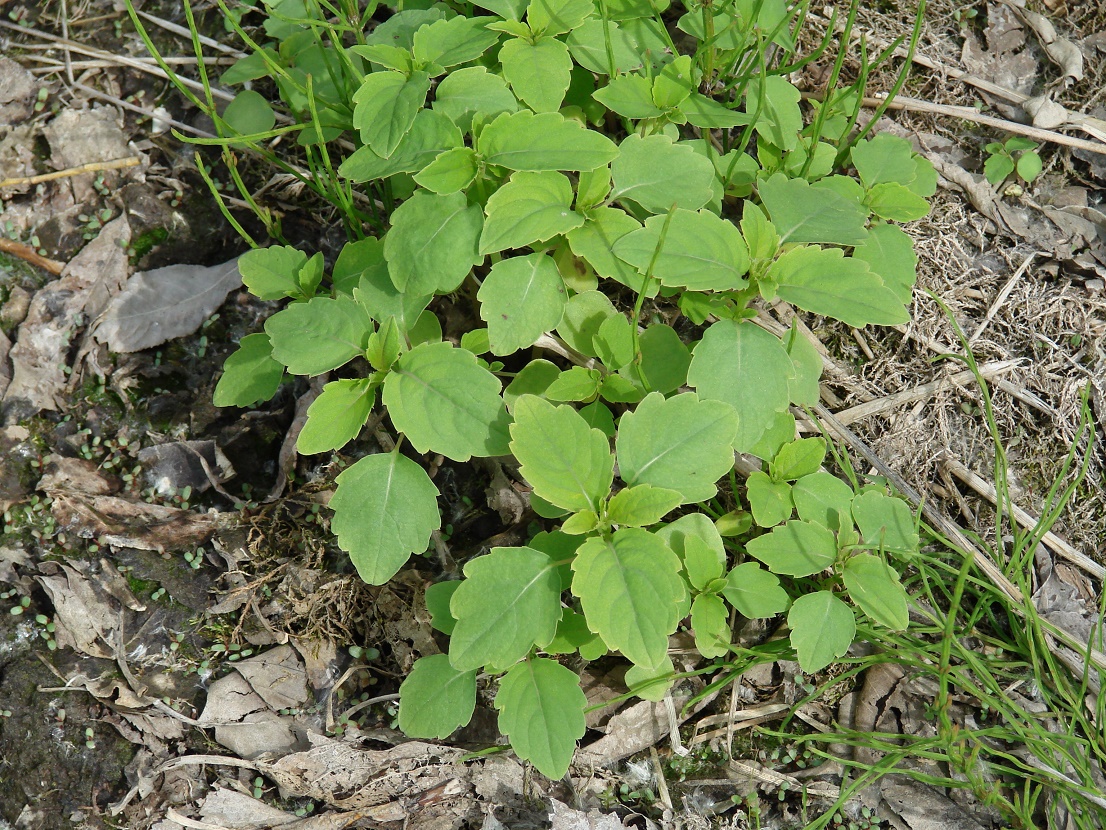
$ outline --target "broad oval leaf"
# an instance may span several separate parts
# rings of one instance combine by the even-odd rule
[[[527,110],[515,113],[501,115],[485,127],[480,134],[477,148],[486,163],[501,166],[510,170],[545,171],[549,170],[590,171],[607,165],[619,154],[619,150],[605,135],[585,128],[578,122],[568,120],[558,112],[535,114]]]
[[[794,508],[791,493],[791,487],[785,482],[776,482],[760,470],[751,474],[747,481],[747,496],[753,517],[759,527],[766,528],[772,527],[790,519]]]
[[[715,524],[704,513],[688,513],[655,532],[683,561],[684,569],[692,586],[701,590],[724,573],[727,556],[722,538]]]
[[[533,659],[515,665],[501,680],[494,704],[499,713],[498,724],[501,731],[507,735],[515,752],[521,759],[529,761],[545,776],[555,781],[563,777],[568,769],[578,740],[586,731],[584,710],[588,702],[579,685],[579,675],[550,659]]]
[[[764,206],[768,211],[782,243],[825,243],[845,245],[854,245],[864,242],[867,237],[865,227],[866,213],[861,204],[827,188],[813,187],[803,179],[789,178],[784,173],[777,173],[759,183],[758,192]]]
[[[798,577],[811,575],[831,566],[835,561],[837,552],[836,539],[831,531],[820,525],[800,520],[792,520],[766,534],[750,540],[746,546],[748,553],[763,562],[773,573]]]
[[[908,627],[909,617],[906,592],[900,582],[898,573],[883,559],[871,554],[861,553],[850,558],[843,569],[843,581],[851,599],[875,622],[892,630],[901,631]]]
[[[664,285],[687,288],[694,291],[719,291],[742,289],[748,284],[744,277],[749,267],[748,251],[742,235],[732,223],[705,210],[695,211],[678,209],[670,216],[655,216],[647,219],[644,228],[621,237],[614,245],[614,254],[644,273],[653,265],[652,274]]]
[[[482,254],[497,252],[511,248],[522,248],[567,232],[583,224],[585,218],[571,209],[573,194],[571,184],[566,176],[556,171],[514,173],[509,180],[491,195],[487,202],[485,220],[478,250]]]
[[[328,505],[334,511],[331,526],[340,547],[348,552],[361,578],[369,584],[380,585],[389,581],[407,561],[411,554],[423,552],[429,543],[431,534],[441,523],[436,501],[439,494],[423,468],[404,456],[394,453],[366,456],[341,473],[336,479],[337,487]]]
[[[467,188],[475,178],[479,171],[478,160],[474,151],[468,147],[458,147],[443,152],[435,157],[434,161],[420,171],[414,178],[417,184],[437,194],[446,195]]]
[[[572,63],[568,47],[565,43],[554,38],[541,38],[532,43],[521,38],[512,38],[504,44],[499,53],[503,74],[517,97],[537,112],[553,112],[559,109],[570,84]]]
[[[690,147],[674,143],[671,138],[659,133],[643,138],[635,133],[623,140],[618,149],[618,156],[612,165],[613,189],[610,200],[627,199],[632,200],[651,213],[665,213],[673,206],[694,211],[706,205],[712,197],[715,172],[710,160],[697,153]]]
[[[376,152],[368,145],[361,146],[343,161],[338,170],[339,175],[357,182],[363,182],[387,177],[400,173],[415,173],[427,166],[441,153],[462,146],[463,142],[461,132],[449,117],[437,111],[420,110],[416,115],[409,130],[391,155],[386,157]]]
[[[326,384],[321,393],[308,408],[307,419],[297,439],[296,448],[300,454],[309,455],[338,449],[357,436],[368,417],[375,401],[376,386],[368,379],[342,379]]]
[[[852,514],[863,537],[866,544],[884,549],[907,552],[917,551],[919,542],[912,513],[906,502],[876,491],[868,491],[855,496],[852,500]]]
[[[647,484],[680,492],[684,504],[712,499],[716,492],[716,483],[733,465],[732,442],[737,430],[737,417],[731,407],[718,401],[702,401],[694,393],[684,393],[668,399],[655,392],[647,396],[635,410],[622,416],[616,441],[616,450],[621,477],[630,485]]]
[[[818,436],[791,441],[784,445],[771,461],[770,468],[773,479],[777,481],[785,481],[794,480],[819,470],[826,454],[826,441]]]
[[[695,388],[702,399],[719,400],[731,405],[737,413],[738,428],[733,447],[740,452],[750,452],[765,433],[776,416],[787,411],[789,404],[788,378],[792,370],[791,359],[775,336],[752,324],[722,320],[713,324],[706,332],[694,351],[688,373],[688,384]]]
[[[364,307],[349,297],[340,294],[337,298],[316,297],[305,303],[295,303],[276,313],[265,322],[265,329],[273,346],[273,357],[285,365],[292,374],[315,376],[339,367],[364,351],[374,326]]]
[[[844,655],[853,642],[856,629],[854,612],[830,591],[819,591],[797,598],[788,614],[788,624],[791,630],[790,640],[797,653],[798,661],[804,672],[813,673],[823,669],[835,659]]]
[[[267,248],[256,248],[246,252],[238,259],[238,267],[244,284],[251,293],[263,300],[272,300],[298,296],[301,290],[296,276],[309,258],[305,253],[291,246],[271,246]]]
[[[674,552],[657,536],[639,528],[628,528],[617,531],[611,538],[590,538],[581,546],[572,565],[573,572],[572,593],[579,597],[589,624],[610,648],[618,650],[635,664],[651,668],[659,666],[667,655],[668,636],[673,633],[686,610],[686,587],[680,575],[680,561]]]
[[[851,526],[851,511],[854,492],[848,484],[827,472],[820,471],[805,476],[796,481],[792,488],[792,495],[799,517],[804,520],[814,522],[825,527],[836,530],[843,526]]]
[[[723,597],[740,613],[750,619],[768,618],[785,611],[790,603],[790,598],[775,575],[765,570],[754,562],[747,562],[732,568],[726,578],[726,585],[722,590]]]
[[[509,417],[502,399],[500,381],[479,363],[472,353],[446,342],[421,344],[401,356],[384,382],[383,401],[396,428],[404,433],[419,453],[438,452],[456,461],[466,461],[472,456],[491,456],[508,454],[508,429]]]
[[[383,157],[391,156],[411,127],[430,87],[430,79],[428,73],[417,71],[408,75],[394,71],[383,71],[368,74],[353,97],[354,103],[353,124],[360,132],[362,141]]]
[[[645,527],[656,523],[682,503],[682,496],[678,492],[645,484],[625,488],[614,495],[610,500],[607,511],[607,519],[614,524],[628,526]]]
[[[401,685],[398,721],[400,729],[408,736],[414,738],[444,738],[470,721],[475,708],[476,692],[476,671],[457,671],[450,665],[449,658],[442,653],[419,658]]]
[[[416,295],[430,295],[455,291],[474,266],[484,259],[477,249],[484,216],[478,206],[469,205],[463,192],[441,195],[418,191],[391,214],[392,226],[385,238],[384,251],[392,280],[400,291]]]
[[[474,114],[478,114],[486,119],[490,119],[502,113],[518,112],[519,104],[500,75],[490,73],[482,65],[453,71],[440,81],[435,91],[434,111],[442,113],[452,120],[462,131],[469,131]]]
[[[674,391],[686,383],[692,354],[672,327],[664,324],[652,324],[639,335],[638,342],[640,353],[640,368],[651,388],[664,394]]]
[[[415,59],[421,63],[433,63],[445,68],[475,60],[497,41],[498,33],[484,28],[488,18],[460,15],[454,18],[438,20],[415,31],[413,38],[413,52]]]
[[[217,407],[237,406],[242,407],[268,400],[275,394],[284,375],[284,365],[272,358],[272,348],[268,335],[260,332],[243,337],[237,350],[228,357],[224,365],[224,371],[214,390],[213,403]]]
[[[566,302],[566,289],[554,259],[543,253],[535,253],[527,256],[503,259],[493,265],[478,291],[481,319],[488,323],[488,333],[492,352],[497,355],[507,355],[533,344],[544,333],[552,330],[561,322]]]
[[[511,426],[511,451],[519,462],[522,475],[540,497],[557,506],[569,511],[596,510],[600,499],[607,497],[613,478],[613,462],[607,438],[600,430],[589,427],[582,417],[570,406],[552,404],[532,395],[524,395],[516,399],[513,408],[514,421]]]
[[[902,304],[907,305],[911,302],[912,291],[917,275],[917,257],[914,252],[912,238],[899,227],[885,223],[877,223],[870,228],[868,240],[854,249],[852,257],[867,263],[871,271],[879,276],[887,288],[891,290]]]
[[[605,207],[591,209],[584,224],[568,233],[566,237],[573,253],[587,262],[599,276],[614,280],[636,291],[640,291],[645,280],[642,273],[615,255],[613,249],[619,239],[642,227],[641,223],[620,209]],[[650,286],[646,290],[646,296],[654,296],[657,292],[657,282],[650,279]]]
[[[691,622],[697,650],[707,659],[728,655],[732,634],[728,625],[729,614],[723,602],[717,595],[706,593],[697,596],[691,604]]]
[[[455,591],[450,602],[450,611],[456,622],[450,639],[449,660],[458,671],[485,667],[494,672],[505,670],[529,653],[534,645],[544,646],[554,638],[561,615],[561,579],[548,554],[527,547],[501,547],[469,561],[464,568],[466,578]]]
[[[601,291],[593,290],[579,293],[570,298],[566,304],[561,322],[556,330],[569,346],[577,351],[589,356],[599,356],[594,342],[605,320],[617,314],[612,302]]]

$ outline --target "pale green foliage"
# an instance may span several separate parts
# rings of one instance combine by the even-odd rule
[[[442,739],[473,716],[479,670],[492,675],[500,726],[518,755],[552,778],[563,776],[584,728],[585,699],[575,674],[550,656],[592,661],[612,650],[633,662],[625,680],[641,697],[660,700],[675,680],[668,638],[684,625],[704,658],[729,659],[731,615],[765,619],[788,612],[792,649],[804,671],[817,671],[845,653],[855,637],[855,610],[880,627],[899,630],[909,623],[907,599],[890,557],[914,556],[920,540],[908,505],[870,485],[853,487],[823,469],[828,447],[819,436],[796,440],[794,408],[818,404],[822,358],[797,323],[780,338],[750,321],[758,297],[858,326],[907,322],[917,263],[910,237],[895,224],[924,217],[936,186],[936,171],[903,140],[886,134],[857,142],[848,135],[857,89],[827,99],[815,121],[782,67],[796,54],[798,11],[780,0],[713,4],[662,17],[669,4],[633,0],[476,0],[480,13],[457,14],[452,7],[392,9],[385,22],[341,31],[312,4],[284,0],[259,31],[260,48],[224,73],[225,84],[267,79],[284,101],[278,108],[255,90],[242,90],[216,122],[225,148],[249,148],[273,160],[274,134],[307,148],[305,186],[333,206],[351,235],[327,277],[323,256],[281,246],[252,250],[239,261],[244,284],[259,299],[284,303],[259,332],[243,338],[215,389],[216,404],[249,406],[273,396],[285,376],[334,373],[310,407],[297,444],[301,454],[345,452],[378,410],[383,428],[399,434],[396,452],[364,456],[337,477],[331,526],[364,580],[381,585],[427,546],[442,520],[428,466],[511,454],[534,512],[549,530],[466,561],[462,580],[431,585],[425,593],[433,627],[450,638],[448,654],[420,658],[402,685],[399,724],[411,736]],[[987,172],[1035,176],[1031,148],[1007,142]],[[741,487],[733,470],[735,450],[767,462]],[[259,207],[259,219],[279,238],[277,215]]]

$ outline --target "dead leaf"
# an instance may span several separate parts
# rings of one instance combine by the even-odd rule
[[[1046,93],[1028,99],[1021,105],[1026,113],[1030,116],[1035,127],[1052,130],[1060,128],[1068,122],[1070,114],[1066,108],[1055,102]]]
[[[881,798],[889,809],[911,830],[984,830],[985,826],[977,821],[954,802],[936,789],[903,776],[895,775],[881,783]]]
[[[134,274],[122,292],[115,296],[95,330],[93,335],[115,352],[128,353],[154,347],[173,339],[191,334],[223,303],[227,295],[242,284],[236,259],[216,266],[175,265]]]
[[[120,621],[120,610],[111,597],[95,580],[86,562],[64,562],[60,563],[43,563],[42,568],[55,571],[35,577],[49,596],[54,609],[55,639],[60,647],[68,647],[90,656],[114,659],[116,635]]]
[[[11,126],[24,122],[31,114],[32,99],[38,86],[33,75],[13,60],[4,56],[0,56],[0,127]]]
[[[43,461],[43,475],[36,488],[47,493],[58,491],[80,493],[88,495],[107,495],[118,492],[122,486],[122,482],[113,477],[103,475],[94,463],[85,459],[65,457],[57,454],[49,454]]]
[[[586,812],[574,809],[556,799],[552,799],[552,806],[550,812],[550,817],[552,824],[552,830],[624,830],[624,826],[621,820],[614,814],[602,814],[597,809]]]
[[[292,729],[290,719],[283,718],[267,708],[265,700],[260,697],[246,679],[233,672],[216,681],[209,689],[207,702],[199,719],[200,725],[214,725],[216,741],[241,757],[251,759],[263,756],[273,757],[294,751],[300,743]]]
[[[270,806],[255,798],[228,788],[216,787],[204,800],[200,809],[200,816],[204,822],[224,827],[228,830],[261,830],[297,821],[296,816]]]
[[[68,380],[63,370],[68,365],[70,345],[87,315],[91,316],[101,296],[107,296],[126,278],[128,263],[125,249],[130,240],[130,228],[123,216],[106,224],[96,239],[92,240],[67,266],[60,279],[50,283],[35,293],[26,319],[19,329],[18,338],[10,353],[13,369],[12,378],[3,398],[5,418],[16,421],[44,410],[57,410],[61,404]]]
[[[138,452],[137,459],[141,463],[146,481],[161,496],[173,495],[188,486],[195,492],[203,492],[234,477],[235,472],[230,462],[213,440],[172,442],[144,448]]]
[[[1017,13],[1034,32],[1049,58],[1060,67],[1066,85],[1083,79],[1084,75],[1082,51],[1071,41],[1059,36],[1050,20],[1037,13],[1018,8]]]
[[[82,538],[100,540],[101,544],[162,552],[198,546],[206,542],[225,520],[220,514],[199,513],[111,496],[87,496],[76,493],[55,493],[51,509],[59,527]]]
[[[257,656],[236,663],[235,668],[249,683],[256,693],[274,710],[298,707],[305,704],[308,700],[305,669],[300,657],[290,645],[283,645],[269,650]]]

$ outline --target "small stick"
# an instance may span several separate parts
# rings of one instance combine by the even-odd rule
[[[975,377],[972,371],[964,370],[944,378],[926,383],[835,413],[839,423],[847,425],[876,414],[880,414],[903,405],[926,399],[940,391],[974,381]],[[1020,365],[1021,360],[1006,360],[985,364],[979,371],[986,378],[990,378]]]
[[[1041,542],[1053,549],[1062,557],[1098,579],[1106,578],[1106,568],[1083,554],[1063,539],[1050,531],[1041,536]],[[973,472],[958,460],[946,454],[942,461],[950,472],[995,506],[998,500],[996,488],[988,482]],[[1009,506],[1014,518],[1024,529],[1031,530],[1038,525],[1039,519],[1012,502]]]
[[[156,118],[182,131],[204,138],[216,138],[217,136],[174,119],[158,116],[151,112],[117,97],[106,94],[81,83],[77,83],[73,86],[86,94],[106,101],[119,107],[142,115],[152,119]]]
[[[187,28],[139,10],[137,14],[141,17],[177,35],[191,40],[192,32]],[[247,57],[245,53],[221,43],[204,35],[198,35],[198,40],[202,44],[237,58]]]
[[[42,256],[29,246],[15,241],[0,237],[0,251],[9,254],[32,264],[58,277],[66,265]]]
[[[133,156],[104,162],[92,162],[50,173],[27,177],[8,178],[0,181],[0,188],[10,187],[10,186],[35,184],[70,177],[84,173],[123,169],[139,165],[141,161],[140,157]]]
[[[65,41],[69,41],[68,20],[67,0],[61,0],[61,20],[62,36]],[[63,53],[67,79],[71,86],[75,81],[72,69],[72,63],[71,52],[68,45],[65,45]]]
[[[57,72],[65,63],[45,56],[28,53],[25,59],[47,65],[33,68],[28,71],[35,75],[42,75]],[[113,60],[90,59],[79,61],[72,61],[70,65],[73,69],[83,70],[88,69],[105,69],[118,68],[118,62]],[[168,57],[163,59],[167,65],[194,65],[198,63],[197,59],[192,57]],[[205,65],[229,65],[235,62],[233,58],[204,58]],[[134,58],[140,61],[155,65],[153,59]]]
[[[988,310],[986,316],[968,340],[969,347],[973,344],[988,325],[999,309],[1006,301],[1016,282],[1027,270],[1030,264],[1039,252],[1034,251],[1029,254],[1016,271],[1008,280]]]

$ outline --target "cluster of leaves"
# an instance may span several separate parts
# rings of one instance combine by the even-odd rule
[[[1039,145],[1030,139],[1013,135],[1004,142],[989,142],[985,148],[988,155],[984,165],[985,177],[991,184],[997,186],[1001,184],[1012,174],[1016,172],[1019,178],[1026,183],[1032,183],[1043,171],[1043,162],[1036,150]]]
[[[420,659],[401,688],[400,725],[411,736],[446,736],[472,717],[479,671],[499,676],[494,704],[515,752],[550,777],[561,777],[584,730],[585,695],[558,655],[619,653],[632,663],[626,682],[643,697],[663,696],[674,674],[667,640],[688,617],[698,650],[709,659],[730,654],[730,620],[786,614],[794,653],[808,673],[825,667],[853,643],[856,612],[893,629],[907,626],[906,597],[887,555],[917,549],[917,533],[907,505],[877,487],[851,486],[821,470],[827,447],[820,437],[797,440],[792,407],[816,404],[822,360],[797,328],[780,338],[751,323],[753,300],[780,301],[857,326],[906,323],[916,263],[910,238],[897,224],[925,216],[936,181],[933,168],[902,140],[884,134],[859,142],[852,136],[860,91],[832,96],[806,125],[797,89],[783,77],[797,65],[766,68],[768,45],[790,55],[800,12],[780,0],[688,1],[681,15],[664,0],[475,0],[476,14],[441,4],[397,11],[378,24],[355,1],[267,0],[269,45],[257,43],[227,17],[254,50],[223,77],[228,84],[271,78],[295,123],[280,127],[266,98],[244,89],[216,122],[238,147],[290,130],[330,177],[323,190],[345,209],[353,235],[327,275],[323,258],[284,245],[252,250],[239,260],[244,283],[259,299],[290,301],[230,356],[214,397],[219,406],[248,406],[270,398],[286,376],[338,372],[311,406],[297,448],[306,455],[337,450],[356,437],[380,399],[396,432],[415,450],[465,462],[472,457],[513,456],[549,529],[520,547],[497,548],[464,564],[464,580],[437,584],[426,592],[435,627],[450,637],[449,652]],[[363,457],[341,474],[330,506],[337,539],[367,583],[385,584],[439,528],[438,492],[423,465],[397,450]],[[737,451],[767,462],[747,483],[751,513],[710,509]],[[456,342],[443,339],[434,298],[464,289],[480,322]],[[362,219],[378,232],[362,238]],[[658,312],[643,320],[646,299]]]

